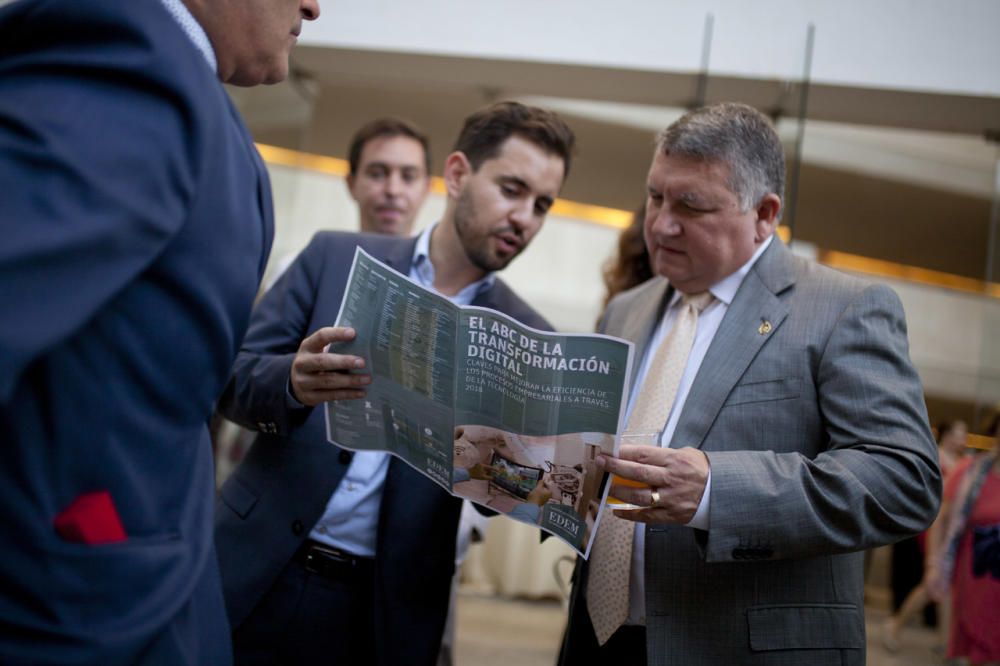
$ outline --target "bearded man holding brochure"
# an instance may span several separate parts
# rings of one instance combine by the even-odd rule
[[[223,486],[217,508],[216,539],[238,663],[341,663],[433,665],[437,659],[448,606],[461,501],[398,459],[381,452],[351,452],[327,442],[323,410],[315,407],[324,401],[363,398],[369,375],[355,372],[364,364],[360,357],[324,352],[328,344],[352,339],[355,331],[330,326],[335,321],[356,247],[459,304],[494,308],[532,327],[550,330],[549,325],[494,275],[524,250],[538,231],[568,172],[574,140],[571,129],[554,113],[506,101],[469,116],[444,167],[448,203],[441,221],[414,239],[326,232],[318,234],[257,307],[220,408],[228,418],[260,432],[246,459]]]

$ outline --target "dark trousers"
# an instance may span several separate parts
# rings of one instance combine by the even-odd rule
[[[567,626],[557,663],[560,666],[644,666],[647,662],[646,645],[646,630],[644,626],[625,625],[619,628],[602,647],[598,643],[583,595],[579,589],[574,589]]]
[[[374,594],[374,569],[370,559],[359,565],[330,566],[329,562],[317,567],[306,559],[306,545],[286,566],[272,587],[233,634],[234,661],[238,666],[312,664],[373,664],[375,658],[373,600]]]

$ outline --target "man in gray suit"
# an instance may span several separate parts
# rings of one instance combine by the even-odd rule
[[[634,340],[640,361],[634,382],[640,397],[654,382],[653,357],[691,295],[711,293],[697,323],[671,406],[664,407],[663,428],[648,445],[622,446],[619,459],[603,458],[606,471],[647,484],[637,489],[615,484],[611,494],[642,509],[614,513],[631,521],[618,545],[633,535],[631,555],[624,555],[629,594],[622,606],[622,625],[599,645],[592,620],[614,603],[593,592],[604,573],[596,553],[579,565],[560,664],[865,664],[862,551],[921,531],[937,515],[940,477],[918,377],[908,357],[905,321],[900,301],[889,288],[841,274],[792,255],[774,234],[781,212],[785,163],[780,142],[768,119],[744,104],[722,104],[691,111],[662,133],[649,174],[645,234],[657,277],[615,298],[602,319],[601,331]]]

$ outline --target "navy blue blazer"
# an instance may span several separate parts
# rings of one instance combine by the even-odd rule
[[[272,207],[266,173],[250,137],[207,61],[157,0],[34,0],[11,3],[0,9],[0,361],[0,508],[0,663],[116,663],[227,664],[232,658],[212,539],[213,463],[206,423],[230,373],[273,238]],[[53,523],[80,495],[108,491],[128,539],[115,543],[87,544],[58,534]]]
[[[243,622],[317,523],[347,470],[353,454],[327,442],[323,409],[289,409],[285,398],[291,363],[301,341],[318,328],[335,324],[356,246],[360,246],[404,275],[409,273],[416,241],[379,235],[320,232],[257,306],[220,408],[229,419],[260,432],[247,457],[221,489],[216,518],[216,542],[220,558],[227,609],[234,630]],[[376,559],[375,625],[378,651],[372,664],[435,665],[447,614],[461,502],[398,459],[392,458],[384,487],[377,534]],[[530,326],[552,330],[545,321],[498,279],[492,288],[478,296],[472,304],[503,311]]]

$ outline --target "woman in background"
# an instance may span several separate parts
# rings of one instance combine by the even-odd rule
[[[607,291],[604,306],[617,294],[644,282],[653,276],[648,251],[646,247],[644,235],[645,202],[635,211],[631,224],[620,233],[617,255],[606,263],[603,270],[603,276]]]
[[[960,462],[946,481],[940,517],[931,530],[929,568],[925,579],[932,599],[940,601],[951,587],[952,612],[948,658],[967,657],[974,666],[1000,663],[1000,432],[1000,415],[993,422],[990,433],[995,439],[993,449],[987,453]]]
[[[964,454],[967,444],[967,427],[964,421],[957,420],[940,424],[937,429],[939,462],[943,478],[946,484],[950,473],[960,461]],[[921,582],[913,588],[905,598],[894,615],[886,621],[883,636],[883,644],[891,653],[899,649],[899,639],[902,629],[914,614],[921,610],[930,602],[925,581]],[[927,538],[929,530],[916,537],[919,544],[920,570],[926,569],[926,563],[931,560],[927,550]]]

